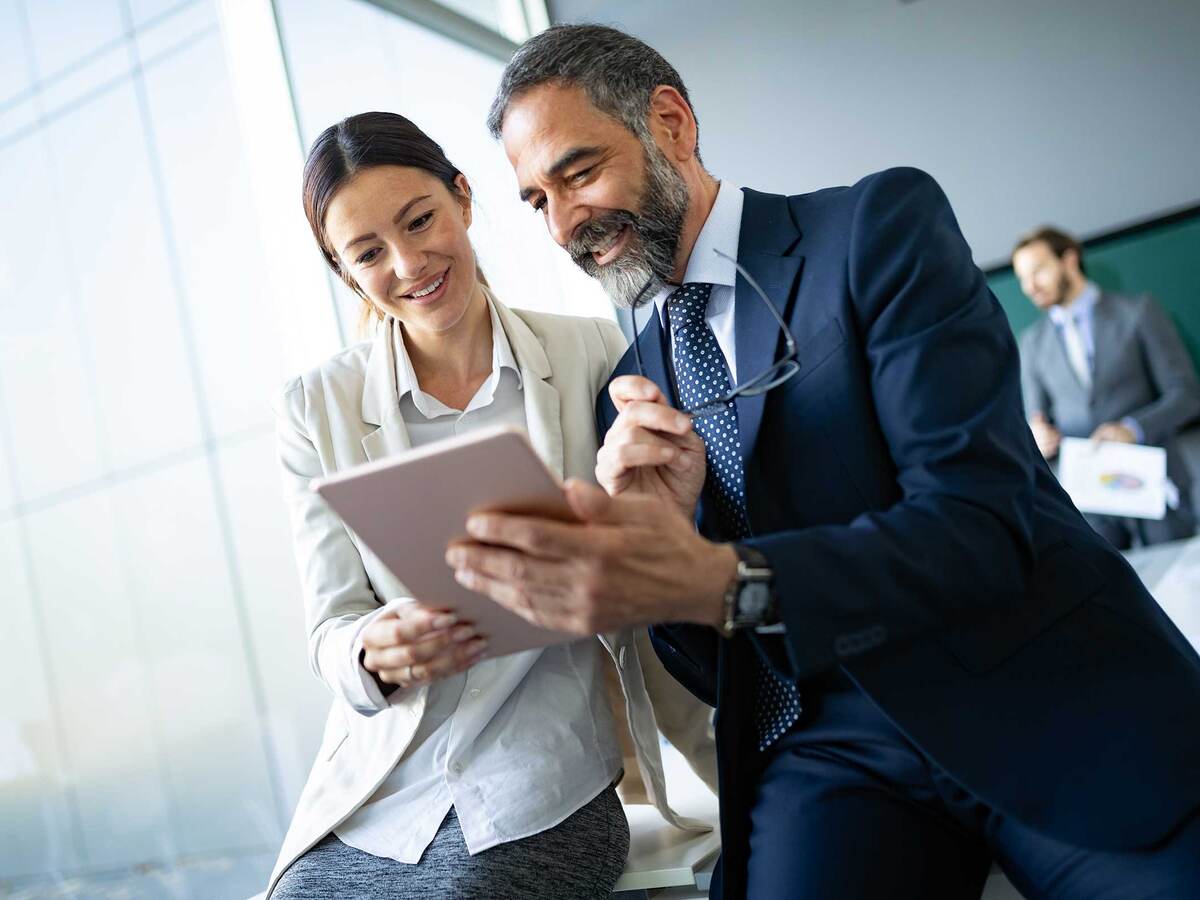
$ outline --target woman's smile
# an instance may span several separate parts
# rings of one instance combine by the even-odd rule
[[[450,278],[450,267],[440,273],[421,282],[416,289],[400,296],[401,301],[424,305],[433,303],[440,299],[446,293]]]

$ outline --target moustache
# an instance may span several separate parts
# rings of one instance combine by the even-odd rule
[[[579,227],[574,236],[565,248],[576,264],[584,267],[592,261],[592,252],[606,246],[620,229],[628,225],[636,231],[639,219],[631,212],[624,210],[615,210],[589,220]]]

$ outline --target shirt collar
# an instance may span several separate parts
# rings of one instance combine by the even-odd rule
[[[715,248],[734,260],[737,260],[744,199],[742,188],[722,182],[718,186],[718,194],[692,249],[682,283],[705,283],[733,288],[736,282],[737,271],[733,262],[714,253]],[[661,317],[667,299],[677,286],[667,284],[656,295],[654,300]]]
[[[1050,308],[1048,313],[1053,323],[1060,326],[1064,324],[1068,315],[1078,321],[1089,317],[1100,295],[1098,287],[1093,283],[1088,281],[1079,295],[1069,308],[1064,309],[1061,305],[1056,305]]]
[[[396,381],[398,398],[402,399],[409,394],[415,406],[427,419],[452,412],[444,404],[422,391],[403,340],[403,327],[394,329],[395,337]],[[502,370],[507,368],[515,374],[518,388],[522,386],[521,374],[506,334],[500,322],[495,306],[489,297],[487,301],[492,330],[492,372],[484,387],[489,389],[482,405],[491,401]]]

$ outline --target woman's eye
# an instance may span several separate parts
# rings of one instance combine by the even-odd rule
[[[408,229],[410,231],[416,231],[424,228],[433,217],[433,212],[431,211],[418,217],[410,222]]]
[[[366,264],[374,260],[378,253],[379,252],[377,248],[372,248],[361,255],[356,262],[361,265]]]

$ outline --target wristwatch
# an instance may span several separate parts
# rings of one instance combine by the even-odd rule
[[[769,561],[763,554],[751,547],[736,543],[732,545],[738,556],[738,564],[735,578],[725,593],[723,621],[720,630],[724,637],[731,637],[738,630],[775,624],[778,620],[775,595],[772,586],[774,572]]]

